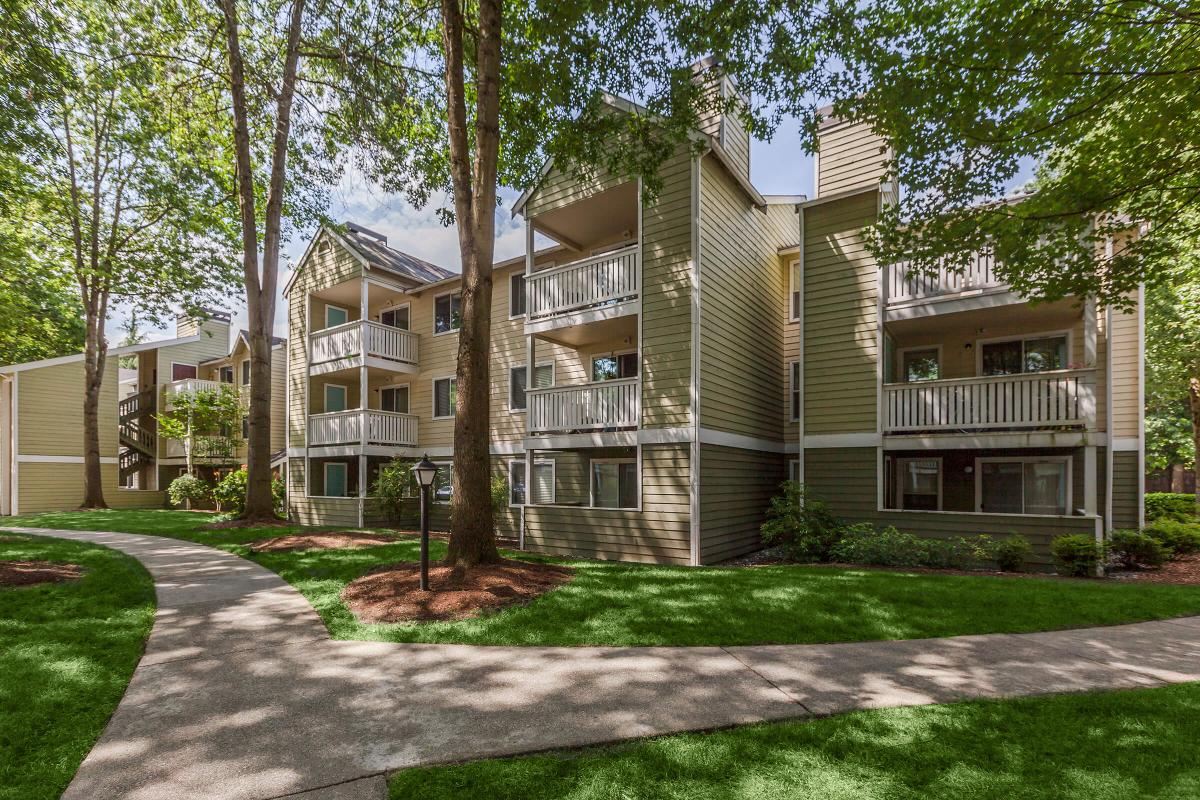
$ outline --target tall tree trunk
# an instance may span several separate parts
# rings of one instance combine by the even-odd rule
[[[475,58],[475,151],[472,159],[467,128],[464,49],[463,44],[464,22],[461,0],[441,0],[451,174],[462,265],[462,323],[459,335],[454,441],[453,510],[447,562],[457,569],[467,569],[476,564],[498,561],[490,489],[491,473],[488,441],[490,401],[490,328],[497,168],[499,145],[499,85],[502,21],[500,0],[480,0]]]
[[[107,508],[103,490],[98,411],[106,358],[106,343],[102,334],[103,325],[101,320],[97,319],[93,309],[89,308],[86,323],[84,370],[83,434],[84,466],[84,488],[81,509],[102,509]]]
[[[1192,433],[1195,453],[1193,471],[1196,479],[1194,489],[1196,496],[1197,503],[1200,504],[1200,375],[1193,375],[1189,380],[1189,406],[1192,428]]]

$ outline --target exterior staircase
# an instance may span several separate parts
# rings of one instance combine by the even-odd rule
[[[156,435],[152,415],[155,408],[155,393],[152,388],[118,401],[118,435],[120,446],[118,461],[119,478],[123,482],[144,468],[154,463],[156,451]]]

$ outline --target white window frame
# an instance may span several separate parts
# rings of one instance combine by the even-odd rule
[[[633,456],[621,457],[589,458],[587,471],[589,487],[589,508],[600,508],[621,511],[641,510],[641,474],[639,453]],[[635,469],[636,492],[637,500],[634,507],[602,507],[595,505],[594,488],[594,478],[593,465],[605,463],[626,464],[634,463]]]
[[[800,416],[794,412],[798,410],[802,413],[804,404],[796,402],[797,396],[801,389],[797,378],[800,377],[797,373],[802,368],[800,360],[793,360],[788,362],[788,394],[787,398],[788,408],[787,414],[790,422],[800,422]]]
[[[346,315],[346,322],[341,324],[348,324],[353,321],[350,317],[350,308],[326,302],[324,306],[323,316],[324,320],[324,328],[327,329],[335,326],[330,324],[329,319],[329,311],[331,308],[343,311]]]
[[[596,359],[607,358],[611,358],[618,359],[618,368],[620,356],[635,354],[639,354],[639,349],[635,348],[626,349],[603,353],[593,353],[588,356],[589,362],[588,383],[604,383],[604,380],[595,380],[595,374],[594,363]],[[638,357],[638,374],[632,377],[640,379],[642,368],[640,356]],[[630,379],[629,377],[623,378],[615,377],[611,380],[626,380]]]
[[[349,492],[349,464],[344,461],[326,461],[322,463],[323,485],[323,490],[325,494],[321,495],[322,497],[343,498],[350,498]],[[347,494],[341,495],[328,495],[328,488],[329,483],[328,476],[330,467],[341,467],[345,473],[345,485]]]
[[[458,290],[440,293],[435,295],[433,299],[432,317],[431,322],[433,336],[444,336],[458,333],[461,328],[461,316],[462,290]],[[437,301],[443,297],[449,297],[453,298],[456,294],[459,298],[460,306],[460,319],[458,327],[452,327],[444,331],[439,332],[437,329]],[[451,315],[453,315],[453,299],[451,299]]]
[[[438,474],[448,474],[452,483],[453,477],[452,473],[453,467],[453,460],[448,460],[430,459],[438,469]],[[448,505],[452,503],[452,496],[450,500],[437,500],[436,493],[431,486],[430,499],[431,504],[440,505]]]
[[[788,320],[791,322],[799,322],[801,318],[801,314],[796,312],[803,310],[798,308],[797,301],[797,296],[801,294],[801,289],[799,277],[800,263],[799,258],[789,262],[788,267],[789,272],[788,279],[789,290],[788,295]]]
[[[895,349],[894,368],[897,374],[893,376],[897,383],[909,383],[904,366],[904,357],[907,353],[933,350],[937,353],[938,376],[935,380],[943,380],[943,345],[939,343],[934,345],[911,346]],[[912,383],[927,383],[930,381],[915,381]]]
[[[800,469],[799,468],[800,463],[798,459],[790,459],[788,462],[788,480],[792,482],[798,482]]]
[[[247,358],[239,362],[239,372],[240,386],[251,386],[252,374],[251,359]]]
[[[515,408],[513,404],[512,381],[512,373],[517,370],[522,370],[527,369],[526,365],[511,366],[508,371],[508,408],[510,413],[519,414],[526,412],[528,404],[528,393],[530,390],[528,375],[526,383],[526,408]],[[540,362],[535,364],[535,378],[537,369],[543,367],[549,367],[551,372],[550,383],[548,387],[534,387],[537,388],[553,388],[556,384],[556,377],[555,373],[554,362]]]
[[[552,458],[538,457],[532,462],[535,469],[540,466],[549,466],[551,470],[551,497],[548,503],[533,503],[531,497],[533,488],[527,484],[525,488],[526,503],[522,504],[512,502],[513,489],[512,478],[515,465],[520,464],[521,473],[526,475],[526,458],[516,458],[508,460],[509,502],[509,507],[518,508],[528,505],[545,505],[552,506],[556,503],[557,487],[556,460]],[[532,478],[534,471],[530,469],[528,475]]]
[[[893,459],[894,493],[894,500],[895,508],[900,510],[918,512],[927,509],[906,509],[903,505],[903,479],[904,465],[910,462],[937,461],[938,467],[937,505],[935,511],[943,511],[944,484],[944,462],[942,456],[910,456]]]
[[[453,419],[456,411],[456,376],[451,375],[447,376],[439,376],[431,379],[431,419],[438,420]],[[451,382],[455,389],[451,394],[451,405],[450,414],[446,415],[437,415],[436,412],[437,391],[436,386],[437,382],[447,380]]]
[[[344,392],[345,400],[343,411],[350,411],[348,385],[331,383],[324,383],[322,393],[323,407],[323,413],[341,413],[336,411],[329,411],[328,394],[329,387],[340,389]]]
[[[519,270],[515,270],[510,274],[508,279],[509,285],[509,299],[508,320],[524,319],[527,315],[528,301],[528,291],[527,276],[523,269]],[[526,313],[516,314],[512,314],[513,286],[513,281],[519,277],[525,282],[524,287]]]
[[[1025,341],[1055,337],[1065,337],[1066,345],[1067,362],[1061,370],[1050,370],[1046,373],[1069,370],[1072,361],[1073,347],[1073,335],[1071,329],[1027,333],[982,339],[976,339],[974,344],[975,354],[975,377],[982,377],[983,346],[989,344],[997,344],[1015,341]],[[1022,366],[1024,362],[1024,347],[1022,347]],[[1044,374],[1020,372],[1015,374]]]
[[[412,404],[412,391],[409,382],[395,383],[383,385],[378,387],[380,400],[379,405],[379,410],[384,410],[382,401],[383,393],[388,390],[396,390],[403,388],[407,390],[407,401],[408,410],[404,412],[391,412],[394,413],[400,413],[411,414]]]
[[[975,486],[974,508],[976,513],[985,513],[1011,516],[1006,512],[982,512],[982,464],[987,463],[1040,463],[1044,462],[1065,463],[1065,484],[1066,490],[1064,515],[1025,514],[1024,481],[1024,472],[1022,472],[1022,511],[1015,515],[1043,517],[1073,516],[1073,457],[1069,455],[1051,455],[1049,456],[998,456],[976,457],[974,462]]]
[[[383,325],[382,316],[386,313],[392,313],[404,309],[408,309],[408,328],[401,329],[395,328],[397,330],[411,331],[412,327],[412,316],[411,303],[406,302],[381,309],[376,316],[376,321]]]

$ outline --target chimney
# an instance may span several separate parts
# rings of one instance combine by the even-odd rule
[[[833,116],[831,106],[818,111],[821,118],[818,127],[818,149],[815,168],[816,177],[815,198],[891,182],[885,164],[892,156],[891,148],[885,140],[873,132],[868,123],[845,121]]]
[[[734,106],[748,104],[748,99],[738,91],[733,80],[726,75],[715,58],[709,56],[692,64],[693,81],[702,88],[699,131],[709,136],[728,158],[729,164],[748,182],[750,174],[750,149],[749,134],[733,109],[725,110],[731,100]]]
[[[224,343],[228,344],[231,319],[230,313],[211,309],[202,309],[200,314],[191,315],[184,313],[176,316],[176,336],[180,338],[193,336],[202,333],[212,337]]]

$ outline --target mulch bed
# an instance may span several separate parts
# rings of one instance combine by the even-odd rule
[[[419,565],[414,563],[390,565],[362,576],[347,585],[339,596],[360,622],[367,623],[386,623],[420,621],[447,621],[468,619],[486,611],[527,602],[570,581],[574,571],[568,567],[505,560],[496,564],[480,565],[473,568],[464,576],[454,574],[451,567],[438,564],[430,567],[430,591],[422,592],[419,588]]]
[[[0,562],[0,586],[29,586],[41,584],[62,582],[79,579],[85,574],[85,569],[78,564],[52,562],[37,560],[10,560]]]
[[[398,541],[395,537],[376,534],[353,532],[331,532],[321,533],[288,535],[263,539],[250,544],[250,549],[256,552],[270,552],[315,549],[337,549],[373,547],[383,545],[394,544]]]
[[[1159,568],[1124,572],[1114,575],[1117,579],[1161,583],[1191,585],[1200,585],[1200,554],[1192,554],[1179,557],[1166,563]]]
[[[213,523],[203,526],[202,530],[219,530],[245,528],[291,527],[293,525],[289,521],[281,519],[274,520],[258,521],[235,519],[231,519]],[[213,513],[210,509],[204,513]]]

